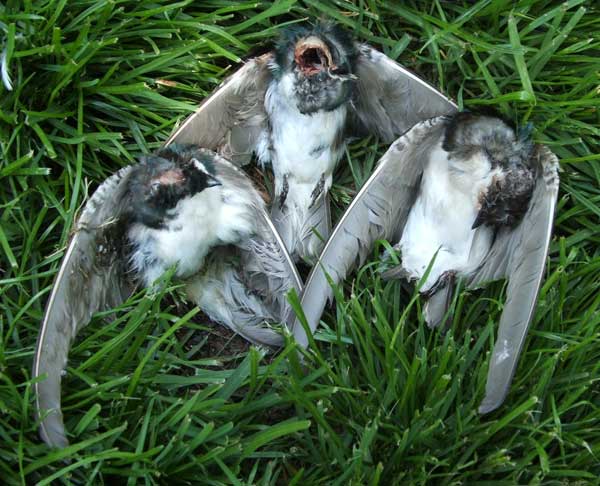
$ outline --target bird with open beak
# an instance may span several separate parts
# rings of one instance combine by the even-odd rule
[[[490,412],[501,405],[509,389],[529,325],[533,317],[552,232],[553,215],[558,191],[558,160],[546,147],[534,144],[529,137],[529,129],[518,133],[509,125],[497,117],[460,113],[419,123],[391,146],[341,219],[307,280],[301,302],[310,330],[315,331],[327,301],[333,295],[328,278],[340,283],[355,265],[365,260],[376,240],[385,239],[395,244],[400,264],[390,265],[391,255],[385,254],[383,277],[418,281],[420,294],[426,299],[424,317],[431,328],[448,320],[453,291],[458,280],[463,280],[468,287],[477,287],[489,281],[508,278],[507,297],[499,324],[498,336],[490,361],[485,396],[479,408],[480,413]],[[293,329],[297,341],[306,347],[308,339],[303,327],[299,325]]]
[[[274,51],[250,60],[201,105],[199,109],[171,137],[170,142],[194,143],[217,151],[240,165],[247,163],[255,153],[260,163],[272,166],[275,182],[271,213],[274,222],[292,256],[297,260],[303,258],[314,261],[331,232],[331,221],[328,195],[336,165],[343,155],[348,139],[374,134],[388,144],[418,121],[455,111],[457,107],[442,94],[389,58],[368,45],[356,42],[348,32],[329,22],[320,22],[313,26],[307,25],[284,29]]]
[[[301,282],[294,265],[269,218],[262,198],[244,173],[221,157],[207,150],[188,145],[174,145],[162,149],[144,159],[137,165],[125,167],[101,184],[86,205],[77,223],[57,277],[43,318],[35,354],[33,378],[42,378],[35,382],[36,409],[42,439],[51,446],[63,447],[68,444],[61,409],[60,386],[70,346],[79,330],[86,326],[94,313],[119,306],[139,286],[152,286],[171,267],[175,267],[175,276],[185,282],[189,299],[200,307],[211,319],[228,327],[253,343],[276,347],[283,343],[282,335],[265,323],[288,323],[293,315],[286,297],[289,290],[301,291]]]
[[[269,122],[259,143],[258,156],[261,163],[271,163],[275,179],[275,196],[271,210],[273,220],[291,254],[296,257],[314,259],[321,250],[328,235],[331,222],[329,212],[328,191],[332,183],[333,171],[344,152],[346,136],[345,132],[349,111],[349,105],[354,89],[357,50],[352,38],[344,31],[331,24],[320,24],[313,28],[300,27],[285,32],[269,65],[273,75],[265,96],[265,107]]]

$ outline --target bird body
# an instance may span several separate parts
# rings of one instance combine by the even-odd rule
[[[293,256],[313,258],[319,253],[329,232],[328,205],[322,196],[327,193],[332,184],[333,172],[345,149],[344,134],[347,112],[345,104],[329,111],[322,110],[308,114],[300,112],[292,74],[288,73],[272,81],[266,93],[265,106],[269,119],[270,131],[263,134],[264,141],[258,149],[259,161],[263,164],[270,163],[274,172],[275,186],[275,197],[272,210],[273,218],[286,246]]]
[[[262,206],[263,202],[259,198],[251,197],[252,193],[237,190],[235,186],[219,185],[182,199],[169,212],[168,217],[161,228],[151,228],[139,222],[133,224],[128,231],[128,237],[132,246],[131,259],[132,267],[139,275],[145,285],[150,285],[170,267],[176,265],[176,276],[182,278],[186,278],[198,272],[203,265],[206,255],[216,246],[232,244],[238,244],[251,236],[255,230],[252,207],[256,205]]]
[[[222,161],[215,167],[215,154],[194,147],[174,145],[160,150],[156,156],[149,157],[145,164],[163,163],[160,173],[151,178],[145,177],[146,166],[141,164],[133,168],[129,183],[133,212],[127,219],[133,222],[126,231],[132,253],[129,258],[133,272],[148,287],[171,266],[176,265],[176,276],[187,280],[188,294],[212,319],[240,332],[249,340],[258,344],[278,345],[282,343],[282,337],[271,330],[259,331],[262,337],[270,335],[265,341],[251,333],[267,320],[286,320],[280,309],[271,308],[279,293],[288,289],[260,289],[245,284],[244,275],[256,269],[243,267],[244,256],[255,251],[253,247],[269,228],[264,228],[265,203],[247,178],[238,170]],[[210,179],[193,190],[183,192],[168,210],[164,211],[164,200],[159,193],[153,196],[157,184],[185,184],[178,172],[182,163]],[[164,216],[152,225],[136,220],[136,214],[151,212],[142,205],[152,206],[156,198],[160,198],[158,210]],[[277,248],[271,248],[274,253],[260,257],[276,261],[283,256],[276,253]],[[268,262],[260,269],[267,271]],[[144,180],[138,182],[140,171]],[[262,300],[259,295],[261,290],[265,293]],[[280,308],[284,298],[279,296]],[[275,290],[274,295],[268,295],[270,290]]]
[[[345,32],[330,24],[321,24],[312,29],[301,28],[290,31],[280,42],[269,66],[273,74],[265,95],[265,110],[268,120],[259,142],[257,152],[260,163],[272,165],[275,182],[275,196],[271,211],[272,218],[288,249],[294,257],[314,260],[322,248],[330,230],[329,204],[327,195],[332,183],[333,172],[344,151],[346,140],[346,129],[350,98],[353,92],[354,77],[355,47],[350,37]]]
[[[51,446],[62,447],[68,445],[61,413],[60,386],[70,346],[80,329],[87,325],[94,313],[118,306],[140,285],[149,286],[171,266],[175,266],[175,276],[184,280],[190,298],[213,320],[229,327],[254,343],[271,346],[282,345],[283,337],[266,323],[288,323],[292,312],[287,300],[287,291],[301,292],[301,281],[290,257],[269,218],[263,200],[246,175],[224,159],[209,151],[188,145],[174,145],[160,150],[137,165],[124,168],[101,185],[86,205],[75,227],[74,236],[65,255],[46,308],[35,353],[33,377],[46,377],[35,382],[37,415],[43,440]]]
[[[518,134],[502,120],[493,117],[459,113],[420,122],[393,143],[340,220],[307,280],[301,302],[309,329],[316,329],[327,300],[332,294],[330,283],[338,284],[356,264],[364,261],[377,240],[386,239],[396,244],[395,249],[400,250],[400,263],[390,268],[391,254],[384,258],[383,278],[426,279],[419,288],[426,300],[424,316],[431,328],[440,325],[448,314],[456,278],[461,278],[470,289],[501,278],[508,278],[507,297],[499,324],[497,339],[490,361],[485,396],[479,408],[480,413],[490,412],[501,405],[508,391],[534,310],[543,275],[551,235],[553,215],[558,191],[558,160],[547,148],[532,143],[524,131]],[[294,325],[294,335],[299,343],[306,346],[308,339],[302,326]]]
[[[343,105],[329,111],[319,111],[308,114],[299,111],[291,74],[285,74],[280,81],[273,81],[266,92],[265,105],[270,122],[270,133],[263,136],[268,140],[266,150],[259,150],[259,160],[263,163],[272,163],[277,182],[287,174],[300,184],[313,185],[312,190],[324,173],[330,180],[335,166],[341,157],[345,146],[344,135],[347,113],[347,107]]]
[[[513,226],[521,221],[533,192],[535,168],[529,164],[533,145],[517,138],[513,130],[500,119],[461,113],[447,120],[444,137],[432,146],[423,169],[419,192],[410,210],[397,247],[400,251],[402,262],[398,268],[384,271],[386,277],[402,276],[413,280],[422,278],[431,264],[426,281],[421,283],[420,291],[430,297],[442,289],[446,291],[443,302],[436,306],[437,300],[425,305],[426,320],[431,327],[437,326],[442,320],[447,309],[450,292],[454,277],[469,277],[480,268],[492,246],[496,230],[503,226]]]
[[[446,272],[455,272],[466,275],[479,267],[493,240],[493,231],[485,226],[480,231],[480,235],[476,239],[472,226],[477,216],[480,198],[487,190],[495,173],[490,164],[484,157],[477,155],[467,160],[450,160],[447,153],[439,143],[433,150],[428,165],[424,170],[420,192],[410,212],[398,246],[402,259],[402,267],[410,279],[421,279],[433,258],[433,263],[426,280],[420,288],[421,292],[428,292]]]

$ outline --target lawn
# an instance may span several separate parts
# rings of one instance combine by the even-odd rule
[[[596,484],[600,469],[600,8],[595,1],[490,0],[464,1],[315,0],[241,3],[231,0],[9,0],[0,4],[0,49],[3,61],[0,107],[0,483],[25,484],[393,485],[398,484]],[[33,417],[31,365],[39,324],[78,209],[103,178],[161,145],[175,127],[247,57],[266,50],[284,25],[320,17],[333,19],[432,83],[466,109],[494,108],[513,122],[535,124],[535,140],[547,144],[561,159],[561,188],[546,278],[532,327],[506,404],[488,416],[477,415],[504,296],[501,281],[482,291],[464,291],[456,298],[456,316],[448,333],[427,330],[413,288],[378,278],[375,259],[347,279],[336,305],[329,309],[313,348],[301,366],[294,342],[270,356],[207,324],[197,308],[182,304],[176,284],[160,295],[140,292],[118,309],[96,317],[72,347],[63,389],[63,408],[71,445],[62,451],[52,451],[40,442]],[[335,215],[339,216],[387,148],[376,139],[353,142],[337,171],[333,192]]]

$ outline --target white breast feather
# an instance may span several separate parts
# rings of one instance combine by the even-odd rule
[[[206,189],[193,197],[182,200],[172,211],[175,217],[167,222],[167,229],[152,229],[139,224],[134,225],[129,231],[129,237],[134,247],[131,259],[133,270],[142,273],[142,279],[146,285],[150,285],[171,266],[177,265],[176,276],[185,277],[195,274],[201,267],[205,257],[215,245],[234,244],[254,233],[254,222],[251,211],[251,199],[242,191],[236,191],[220,186]]]
[[[491,246],[492,231],[484,227],[477,229],[482,235],[474,241],[475,231],[471,229],[473,223],[479,210],[479,199],[482,192],[488,187],[497,171],[492,171],[489,163],[485,157],[478,155],[469,160],[464,161],[448,160],[448,153],[438,146],[433,152],[428,165],[424,172],[421,187],[421,191],[409,215],[400,243],[403,267],[414,278],[421,279],[436,252],[438,252],[430,273],[421,290],[426,291],[434,285],[442,274],[447,271],[456,271],[460,273],[468,273],[478,266]]]
[[[333,171],[344,150],[344,144],[335,142],[345,123],[347,110],[345,105],[328,112],[319,112],[308,115],[301,114],[297,107],[294,90],[294,74],[288,73],[279,80],[273,81],[268,88],[265,99],[265,107],[270,120],[271,134],[264,134],[259,145],[258,153],[259,159],[263,164],[271,162],[275,176],[277,194],[281,193],[283,180],[283,176],[287,174],[289,187],[288,197],[290,203],[296,202],[301,207],[310,204],[312,191],[325,174],[325,188],[330,189]],[[337,144],[337,148],[332,148]]]

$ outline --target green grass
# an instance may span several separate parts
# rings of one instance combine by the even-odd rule
[[[2,484],[340,484],[595,484],[600,473],[600,86],[600,10],[594,1],[486,0],[475,2],[371,0],[237,3],[229,0],[190,1],[150,0],[10,0],[0,5],[0,50],[4,50],[15,89],[0,88],[0,476]],[[32,415],[31,363],[40,320],[77,211],[89,193],[109,174],[162,144],[171,131],[251,50],[268,45],[282,25],[320,16],[334,19],[433,83],[467,108],[493,107],[512,120],[536,124],[536,139],[549,145],[562,160],[561,189],[547,275],[532,328],[506,404],[490,416],[478,417],[476,407],[482,398],[488,362],[503,301],[503,284],[494,284],[482,292],[462,292],[455,301],[456,319],[448,333],[428,330],[421,319],[420,302],[409,287],[380,281],[371,263],[347,280],[336,306],[328,311],[314,351],[301,366],[293,343],[273,357],[233,342],[219,353],[206,337],[213,333],[194,308],[176,306],[172,295],[137,295],[105,319],[99,315],[73,345],[63,389],[63,406],[72,446],[62,451],[50,451],[40,442]],[[337,215],[368,176],[385,147],[372,139],[353,144],[338,171],[334,192]]]

